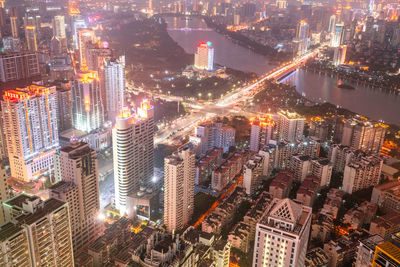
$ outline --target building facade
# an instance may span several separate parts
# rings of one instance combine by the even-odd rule
[[[154,108],[148,100],[144,100],[137,109],[136,113],[132,113],[127,107],[123,108],[121,114],[117,117],[115,126],[112,131],[113,143],[114,184],[115,186],[115,205],[121,214],[127,213],[126,198],[129,193],[139,189],[140,185],[147,185],[153,177],[154,167]]]
[[[57,121],[57,113],[55,87],[47,87],[32,85],[26,88],[6,91],[1,102],[5,134],[7,141],[7,147],[11,170],[11,175],[15,178],[26,181],[30,181],[38,177],[45,172],[51,172],[53,168],[53,155],[59,145]]]
[[[166,157],[164,163],[164,223],[167,227],[167,231],[179,230],[186,226],[192,217],[194,206],[194,191],[195,169],[195,155],[191,147],[187,145],[174,153],[170,156]]]
[[[101,100],[101,94],[98,73],[95,71],[87,71],[85,72],[79,72],[71,84],[72,100],[72,105],[73,127],[78,130],[88,132],[99,129],[103,125],[104,119],[104,111],[103,104]]]
[[[289,199],[274,199],[268,207],[256,228],[256,238],[254,248],[253,267],[270,266],[287,266],[289,267],[304,266],[311,223],[312,208],[298,204]]]
[[[62,148],[55,154],[55,168],[56,178],[59,182],[50,187],[49,193],[50,197],[55,198],[68,203],[70,210],[71,227],[74,252],[78,252],[80,250],[95,237],[96,227],[96,220],[100,209],[100,205],[98,171],[98,166],[96,152],[85,143],[76,141],[72,141],[69,145]]]

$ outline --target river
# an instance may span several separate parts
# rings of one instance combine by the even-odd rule
[[[386,122],[393,123],[400,125],[400,96],[375,88],[353,85],[356,90],[341,89],[337,87],[338,80],[330,77],[303,70],[298,70],[283,81],[296,86],[296,90],[310,100],[317,102],[329,102],[376,120],[382,120]],[[212,41],[214,48],[215,62],[221,65],[247,72],[254,72],[258,74],[262,74],[277,66],[271,65],[267,57],[257,54],[250,50],[234,43],[220,34],[207,28],[205,22],[198,18],[191,18],[188,20],[181,17],[168,17],[166,20],[168,24],[168,31],[171,37],[188,53],[195,53],[197,44],[203,41]]]

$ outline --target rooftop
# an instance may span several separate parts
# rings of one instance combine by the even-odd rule
[[[51,198],[41,203],[41,207],[37,208],[37,209],[35,213],[30,213],[21,215],[15,219],[20,223],[30,225],[36,222],[40,219],[49,214],[66,205],[66,203],[62,201],[52,198]]]
[[[32,201],[40,199],[38,196],[32,195],[28,195],[24,193],[22,193],[4,202],[4,205],[13,207],[17,207],[22,208],[23,204],[23,203],[27,203],[27,201]]]
[[[0,227],[0,241],[4,241],[21,231],[23,228],[20,226],[10,222],[8,222]]]

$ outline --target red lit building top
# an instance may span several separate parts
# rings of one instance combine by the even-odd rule
[[[250,124],[253,125],[258,125],[262,127],[273,126],[271,127],[275,126],[275,122],[273,121],[271,116],[269,115],[265,116],[267,117],[254,117],[250,118]]]
[[[5,92],[2,99],[7,100],[14,102],[19,102],[20,100],[29,99],[36,96],[46,95],[51,93],[55,91],[54,87],[47,87],[36,85],[31,85],[25,88],[19,88],[5,91]]]

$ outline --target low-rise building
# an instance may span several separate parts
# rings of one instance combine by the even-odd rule
[[[319,213],[313,218],[311,228],[311,239],[316,239],[320,240],[324,243],[328,241],[330,239],[330,235],[332,230],[333,220],[334,220],[333,215],[329,213],[325,214]]]
[[[309,175],[304,179],[296,193],[296,200],[304,205],[306,205],[312,207],[313,204],[316,198],[319,191],[320,185],[320,178],[318,177]]]
[[[281,170],[278,174],[273,180],[270,185],[269,187],[269,191],[271,194],[272,198],[281,198],[279,199],[287,198],[289,195],[291,187],[293,180],[293,174],[291,171],[285,170]]]
[[[318,247],[307,251],[307,252],[305,260],[305,267],[314,267],[327,266],[327,265],[329,262],[329,258],[325,251]]]
[[[231,221],[236,211],[243,199],[247,195],[243,188],[237,186],[234,191],[228,196],[224,198],[220,204],[216,207],[214,211],[207,216],[202,222],[201,228],[203,232],[219,234],[222,227]]]
[[[354,267],[359,267],[372,266],[372,263],[376,246],[384,242],[383,238],[378,235],[373,235],[359,241],[358,251],[356,257],[355,263]]]
[[[386,241],[390,240],[392,234],[393,234],[400,231],[400,212],[398,211],[392,211],[386,215],[380,216],[371,221],[369,231],[372,235],[377,234],[383,238]]]
[[[364,231],[355,231],[343,236],[335,241],[332,240],[324,244],[324,250],[327,254],[329,258],[329,262],[328,267],[340,267],[349,266],[353,261],[355,256],[358,249],[359,241],[360,239],[365,238],[369,236],[368,232]]]
[[[380,185],[374,187],[371,198],[371,202],[376,204],[385,212],[389,212],[393,210],[400,210],[400,181],[392,181],[387,183]]]
[[[241,172],[244,160],[244,154],[241,152],[236,152],[228,155],[227,159],[224,160],[221,164],[214,168],[212,173],[211,188],[217,191],[221,191]]]
[[[250,243],[250,226],[244,222],[240,222],[234,226],[232,230],[229,234],[228,236],[228,240],[232,243],[232,247],[234,247],[246,253],[248,252]]]
[[[212,172],[216,166],[220,165],[222,161],[222,156],[223,152],[222,148],[215,147],[210,149],[198,159],[195,164],[196,168],[195,184],[197,185],[201,184],[206,181],[206,180],[211,179]]]
[[[331,188],[328,194],[322,209],[321,209],[320,213],[325,214],[331,214],[335,219],[336,217],[339,209],[342,203],[342,200],[345,193],[341,190],[335,188]]]
[[[346,223],[350,224],[352,229],[357,229],[361,228],[364,224],[369,224],[375,215],[378,208],[379,207],[375,204],[367,201],[365,201],[358,207],[353,208],[346,212],[344,216],[344,223]]]

